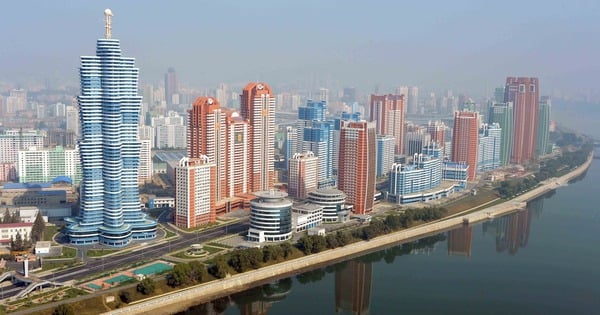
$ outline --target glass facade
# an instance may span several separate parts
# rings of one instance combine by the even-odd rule
[[[292,202],[286,198],[288,193],[274,190],[253,193],[258,197],[250,202],[250,227],[247,236],[249,241],[260,242],[274,242],[287,240],[292,237]]]
[[[156,222],[148,219],[141,210],[138,186],[138,169],[140,165],[140,155],[141,143],[138,136],[138,125],[142,96],[137,95],[139,69],[135,67],[134,58],[121,57],[120,40],[106,38],[97,40],[96,56],[82,56],[80,71],[81,94],[78,98],[81,135],[78,142],[82,171],[82,180],[80,190],[80,206],[79,217],[67,220],[67,234],[72,244],[78,245],[99,243],[104,245],[119,247],[127,245],[133,240],[153,239],[156,235]]]

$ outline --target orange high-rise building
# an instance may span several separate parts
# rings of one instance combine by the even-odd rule
[[[227,197],[237,196],[248,193],[248,167],[249,163],[248,158],[248,148],[249,126],[247,121],[242,118],[238,112],[231,110],[226,111],[227,157],[226,170],[227,186],[226,190]]]
[[[405,95],[391,95],[393,94],[378,96],[372,94],[370,102],[370,120],[376,124],[376,134],[383,135],[389,135],[395,137],[395,154],[399,155],[403,154],[404,148],[404,127],[406,107],[405,106]]]
[[[477,167],[478,155],[478,132],[479,116],[478,112],[462,111],[461,112],[457,111],[454,118],[454,126],[452,144],[452,156],[451,160],[455,162],[466,162],[469,167],[467,180],[473,180],[475,177]]]
[[[221,109],[219,103],[215,98],[202,96],[196,99],[188,113],[188,157],[193,159],[205,155],[214,164],[216,169],[215,176],[212,180],[215,198],[217,203],[228,196],[226,188],[227,184],[226,171],[227,151],[226,140],[226,115]]]
[[[243,118],[248,120],[250,128],[248,145],[249,145],[248,156],[249,164],[248,173],[248,184],[249,192],[264,191],[274,188],[274,144],[275,122],[275,98],[269,86],[264,83],[249,83],[243,90],[242,95],[240,95],[241,103],[241,113]]]
[[[506,81],[505,96],[505,102],[513,102],[513,139],[511,151],[511,162],[520,164],[528,162],[536,159],[537,132],[539,121],[539,83],[537,78],[521,77],[508,77]]]
[[[441,121],[430,121],[428,122],[427,131],[431,137],[431,141],[438,144],[438,147],[444,147],[445,145],[445,137],[446,125]]]
[[[358,214],[364,214],[372,211],[374,202],[376,167],[376,145],[375,124],[363,121],[358,122],[343,122],[340,136],[338,182],[338,188],[347,195],[347,203],[353,205],[353,211]]]
[[[175,215],[174,219],[176,226],[184,228],[192,228],[204,224],[216,221],[215,200],[215,192],[211,178],[215,178],[215,165],[205,156],[201,156],[197,158],[183,158],[175,169],[176,192],[175,196]]]

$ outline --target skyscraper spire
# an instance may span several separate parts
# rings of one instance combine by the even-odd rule
[[[112,10],[107,8],[104,12],[105,18],[105,38],[107,39],[111,39],[111,18],[113,15]]]

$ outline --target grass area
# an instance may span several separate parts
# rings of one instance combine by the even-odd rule
[[[447,215],[452,215],[456,213],[464,211],[481,205],[491,201],[497,199],[498,197],[493,190],[487,189],[479,189],[476,195],[472,195],[470,194],[445,204],[441,206],[448,210]]]
[[[52,241],[52,237],[57,233],[60,231],[60,227],[55,225],[46,225],[44,229],[43,237],[43,241]]]
[[[121,251],[117,249],[88,249],[86,253],[87,257],[99,257],[114,253]]]
[[[201,231],[207,229],[208,229],[221,225],[222,223],[215,222],[211,222],[211,223],[204,224],[193,228],[185,228],[184,230],[188,231],[189,232]]]
[[[200,256],[196,257],[192,256],[188,256],[185,254],[188,249],[180,251],[179,251],[171,255],[171,256],[184,259],[196,259],[206,257],[206,254],[205,256]],[[210,255],[224,250],[226,249],[204,245],[203,248],[208,253],[207,255]]]
[[[77,251],[76,249],[71,247],[63,246],[62,249],[62,254],[61,258],[72,258],[76,257]]]
[[[14,311],[26,311],[27,308],[34,307],[53,302],[72,298],[76,297],[80,295],[86,295],[87,293],[81,289],[75,288],[66,288],[68,289],[60,288],[62,289],[54,290],[48,292],[40,294],[34,294],[33,296],[15,301],[8,302],[6,306],[3,310]],[[38,314],[52,314],[53,309],[51,308],[35,313]]]
[[[166,233],[165,238],[168,238],[173,237],[178,235],[170,230],[166,229],[164,229]]]
[[[75,266],[77,263],[77,261],[73,259],[74,260],[57,262],[51,261],[43,261],[42,266],[42,270],[45,271],[49,270],[65,268]]]

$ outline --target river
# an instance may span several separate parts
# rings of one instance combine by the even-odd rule
[[[181,314],[414,314],[600,314],[600,212],[596,196],[600,182],[600,166],[596,160],[585,174],[568,185],[530,202],[526,210],[470,227],[464,227],[414,242],[393,247],[348,261],[255,288],[205,304],[196,306]],[[567,107],[559,109],[558,114],[572,117],[573,109]],[[587,118],[567,120],[573,124],[599,121]],[[584,125],[583,130],[598,138],[598,130]]]

